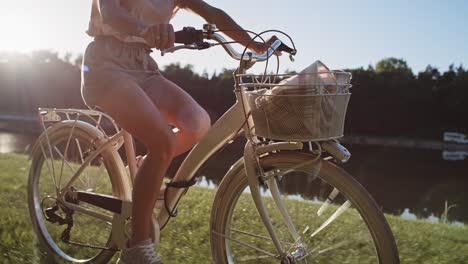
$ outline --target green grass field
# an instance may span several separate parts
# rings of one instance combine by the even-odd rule
[[[39,248],[30,222],[27,204],[27,179],[29,164],[26,155],[0,154],[0,191],[1,195],[0,204],[0,263],[37,263],[44,262],[44,255]],[[392,216],[386,216],[396,237],[402,263],[468,263],[468,226],[455,226],[443,224],[436,224],[421,220],[406,220]],[[162,234],[162,242],[159,249],[160,255],[169,263],[212,263],[208,231],[210,211],[215,191],[198,187],[191,189],[184,199],[179,209],[179,216],[172,221]],[[337,263],[331,259],[330,263]]]

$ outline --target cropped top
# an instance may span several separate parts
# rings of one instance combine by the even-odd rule
[[[127,5],[128,12],[147,25],[159,24],[163,23],[167,24],[174,15],[177,10],[177,0],[131,0]],[[101,35],[108,36],[112,36],[124,42],[133,42],[146,43],[142,37],[129,35],[122,32],[103,22],[103,19],[99,11],[98,0],[92,0],[92,8],[88,31],[87,30],[88,35],[95,37]]]

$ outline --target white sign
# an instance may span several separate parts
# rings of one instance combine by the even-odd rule
[[[443,151],[442,154],[443,160],[457,161],[464,160],[465,160],[466,157],[468,157],[468,151]]]
[[[443,136],[443,140],[445,141],[449,141],[459,143],[464,144],[468,143],[468,140],[466,135],[462,133],[452,132],[444,132]]]
[[[61,117],[55,112],[48,112],[45,114],[41,114],[42,121],[45,122],[57,122],[61,121]]]

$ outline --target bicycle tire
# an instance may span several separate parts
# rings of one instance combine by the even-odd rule
[[[234,235],[243,236],[252,243],[260,243],[256,240],[263,240],[267,235],[257,239],[255,236],[260,237],[258,227],[245,227],[252,232],[240,233],[232,227],[232,222],[239,218],[243,221],[256,217],[251,209],[251,215],[237,215],[237,211],[248,210],[248,205],[240,205],[241,210],[235,208],[245,188],[248,188],[243,162],[241,159],[238,166],[233,166],[221,183],[214,200],[210,223],[210,235],[212,252],[215,263],[236,263],[232,247],[237,245],[238,241],[234,241]],[[398,250],[391,230],[383,214],[375,202],[365,189],[352,177],[342,169],[330,162],[322,160],[317,179],[324,181],[339,190],[341,194],[353,204],[369,232],[377,255],[375,259],[377,263],[399,263]],[[264,170],[300,164],[313,160],[314,156],[303,152],[284,151],[260,157],[260,162]],[[329,261],[317,258],[304,263],[324,262],[347,263],[348,256],[344,256],[341,260],[333,259]],[[243,248],[239,257],[248,263],[248,256]],[[348,262],[351,263],[364,263],[364,260]],[[259,258],[252,263],[262,263]],[[307,207],[303,204],[299,204],[300,208]],[[247,201],[253,206],[251,198]],[[272,263],[269,258],[265,263]],[[251,197],[250,193],[243,196]],[[304,170],[311,169],[305,166]],[[237,247],[242,248],[242,244]],[[274,263],[279,263],[277,259]],[[267,197],[263,199],[271,199]],[[256,219],[260,219],[258,215]],[[251,251],[256,251],[250,248]]]
[[[118,248],[113,244],[110,231],[107,241],[104,246],[111,249],[96,249],[96,254],[92,256],[81,259],[71,256],[57,245],[47,227],[48,223],[44,216],[42,205],[47,198],[40,199],[38,186],[41,179],[41,175],[47,170],[45,163],[47,159],[39,146],[42,144],[46,149],[48,141],[52,146],[56,146],[69,140],[70,134],[72,134],[72,138],[78,142],[86,143],[95,149],[104,142],[104,137],[101,132],[97,131],[91,126],[85,123],[78,121],[79,124],[72,122],[60,124],[58,127],[52,126],[37,139],[36,146],[31,154],[31,164],[28,185],[28,200],[29,210],[34,230],[41,246],[45,251],[45,263],[55,262],[59,263],[64,261],[68,262],[83,263],[107,263],[113,256]],[[120,198],[123,193],[120,187],[124,184],[120,177],[113,177],[113,173],[117,170],[116,160],[110,152],[117,151],[114,149],[104,151],[101,155],[105,169],[107,174],[111,190],[111,195]],[[50,164],[53,166],[58,161],[54,161]],[[90,133],[90,129],[93,129],[94,134]],[[86,250],[81,247],[81,251]],[[112,229],[110,225],[109,230]]]

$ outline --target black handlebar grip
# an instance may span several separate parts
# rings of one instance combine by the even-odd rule
[[[201,30],[196,30],[195,28],[191,27],[184,27],[183,30],[175,32],[175,43],[179,43],[187,45],[195,43],[198,43],[203,42],[203,31]]]

